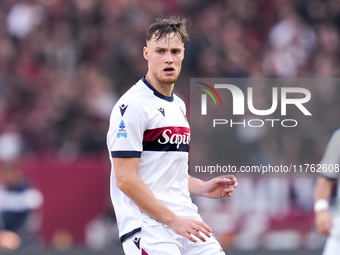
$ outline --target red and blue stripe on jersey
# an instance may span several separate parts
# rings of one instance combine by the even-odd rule
[[[190,127],[182,127],[170,126],[168,127],[164,127],[152,129],[149,129],[144,132],[143,141],[143,151],[178,151],[189,152],[190,136]]]

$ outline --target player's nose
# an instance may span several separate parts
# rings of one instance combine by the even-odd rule
[[[173,60],[171,52],[167,52],[165,55],[165,59],[166,63],[173,63]]]

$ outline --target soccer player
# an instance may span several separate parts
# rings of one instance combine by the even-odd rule
[[[125,254],[130,255],[145,254],[169,254],[173,255],[188,254],[225,254],[217,241],[212,235],[211,230],[202,220],[197,211],[197,207],[193,204],[190,195],[201,196],[212,198],[228,197],[238,184],[234,175],[218,177],[206,182],[188,176],[188,152],[190,140],[190,130],[186,115],[185,103],[173,93],[175,83],[181,70],[181,64],[184,57],[184,43],[189,40],[184,21],[173,17],[166,18],[162,17],[150,26],[146,36],[146,45],[143,50],[143,56],[148,62],[148,69],[147,74],[126,92],[120,99],[114,107],[111,116],[107,140],[112,165],[111,180],[111,196],[117,218],[120,237]]]
[[[329,235],[322,255],[335,255],[339,254],[340,248],[340,227],[339,194],[336,202],[337,204],[335,210],[333,220],[329,210],[329,200],[331,193],[333,185],[337,180],[339,175],[340,153],[340,128],[333,133],[333,134],[329,142],[321,163],[322,166],[327,166],[328,171],[322,173],[322,174],[317,180],[315,190],[315,202],[314,206],[315,216],[315,225],[317,230],[322,234]]]

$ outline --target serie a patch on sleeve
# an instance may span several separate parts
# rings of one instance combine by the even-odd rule
[[[127,130],[124,120],[120,120],[122,121],[120,122],[117,134],[117,138],[127,138]]]

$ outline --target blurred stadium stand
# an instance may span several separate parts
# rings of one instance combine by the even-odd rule
[[[122,254],[113,252],[118,242],[118,237],[108,193],[109,164],[105,141],[110,111],[119,96],[146,73],[147,65],[142,56],[145,34],[150,23],[160,14],[181,16],[189,19],[188,23],[191,40],[187,45],[183,71],[177,83],[176,92],[189,102],[189,77],[338,77],[340,52],[340,2],[336,0],[225,0],[211,1],[177,0],[171,1],[131,0],[0,0],[0,161],[5,162],[17,162],[43,195],[44,201],[41,211],[41,226],[34,254],[59,254],[59,251],[39,251],[40,247],[58,247],[65,250],[75,247],[88,247],[79,254]],[[316,234],[313,227],[312,196],[313,180],[285,181],[263,181],[242,179],[237,191],[229,201],[209,201],[196,199],[204,216],[230,254],[273,254],[270,250],[272,245],[283,246],[286,250],[274,254],[320,254],[324,238]],[[303,142],[287,135],[278,152],[282,157],[295,155],[297,161],[306,160],[319,161],[330,135],[340,125],[339,108],[340,88],[327,84],[323,84],[311,93],[318,96],[313,107],[313,116],[325,124],[316,133],[311,129],[299,131],[305,135]],[[329,102],[323,110],[318,108],[318,101]],[[309,136],[318,136],[317,143],[310,144]],[[263,151],[271,151],[267,144],[261,144]],[[264,196],[269,193],[267,189],[274,195],[269,201]],[[278,134],[273,133],[271,139],[277,139]],[[292,251],[306,248],[305,252]],[[77,254],[75,249],[68,254]],[[252,252],[241,252],[242,248]]]

